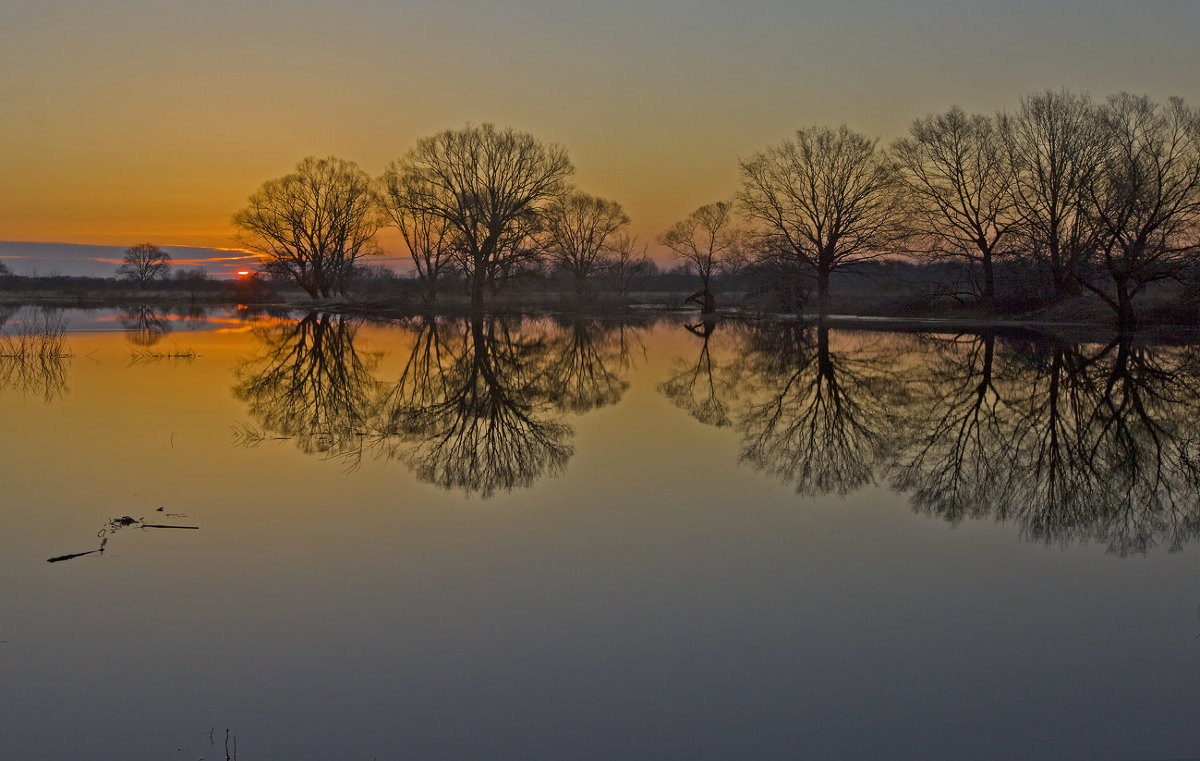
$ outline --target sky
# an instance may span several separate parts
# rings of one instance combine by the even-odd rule
[[[944,0],[807,2],[796,0],[613,0],[604,3],[551,0],[238,0],[107,0],[4,0],[0,12],[0,237],[3,261],[20,273],[36,256],[13,241],[123,247],[147,240],[165,247],[192,247],[184,259],[222,258],[235,246],[230,218],[263,181],[286,174],[302,157],[333,155],[356,162],[374,176],[426,134],[488,120],[567,147],[580,189],[619,201],[632,219],[632,229],[663,259],[654,239],[663,229],[704,203],[730,198],[738,188],[737,160],[784,139],[799,126],[842,123],[887,143],[905,133],[912,119],[956,105],[980,113],[1012,108],[1025,92],[1064,87],[1098,97],[1123,90],[1200,105],[1200,3],[1193,0],[1116,0],[985,3]],[[396,235],[385,235],[381,243],[392,254],[404,253]]]

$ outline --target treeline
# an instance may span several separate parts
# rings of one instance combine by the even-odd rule
[[[703,205],[658,237],[700,281],[694,299],[706,311],[714,310],[713,280],[723,275],[756,273],[781,309],[799,309],[815,300],[816,311],[826,312],[833,274],[872,259],[900,256],[917,262],[954,262],[965,276],[950,294],[990,310],[997,299],[997,266],[1019,260],[1060,299],[1090,292],[1110,306],[1121,328],[1137,324],[1136,297],[1154,282],[1184,277],[1200,247],[1200,117],[1177,97],[1161,103],[1120,92],[1101,103],[1065,90],[1026,95],[1013,112],[968,114],[958,107],[914,120],[908,134],[887,147],[846,127],[812,126],[739,162],[741,183],[732,200]],[[482,124],[425,137],[374,180],[349,161],[305,158],[290,175],[265,183],[234,218],[243,244],[265,255],[269,272],[289,278],[313,297],[343,291],[359,259],[375,252],[375,234],[386,224],[398,229],[407,243],[424,296],[432,302],[448,277],[463,286],[477,305],[519,276],[552,268],[567,274],[581,296],[603,279],[622,294],[647,270],[646,247],[626,232],[629,219],[618,202],[593,196],[569,184],[573,168],[562,146],[541,143],[529,134]]]
[[[926,265],[921,276],[946,275],[929,292],[986,313],[1004,308],[1002,275],[1018,276],[1018,292],[1036,294],[1042,306],[1089,294],[1108,306],[1121,330],[1137,326],[1140,297],[1157,282],[1185,282],[1184,294],[1198,303],[1197,255],[1200,251],[1200,115],[1177,97],[1162,103],[1123,92],[1096,103],[1087,96],[1064,90],[1026,94],[1014,111],[971,115],[957,107],[914,120],[907,135],[886,146],[846,127],[811,126],[740,161],[740,185],[729,199],[703,205],[657,236],[693,277],[693,300],[706,312],[715,310],[717,283],[749,292],[754,304],[773,311],[829,310],[834,277],[873,261],[888,259]],[[644,244],[628,233],[629,218],[618,202],[588,194],[570,183],[574,170],[565,149],[520,132],[483,123],[424,137],[374,179],[353,163],[333,157],[303,159],[290,174],[264,183],[233,218],[240,244],[262,255],[265,274],[293,284],[315,299],[344,294],[351,283],[388,276],[363,264],[379,251],[377,236],[386,226],[398,229],[411,255],[419,298],[431,304],[450,291],[478,307],[522,278],[556,276],[579,298],[607,290],[623,298],[657,272]],[[123,275],[144,283],[161,262],[155,251],[133,247]],[[901,285],[885,279],[859,285],[865,298],[875,298]]]

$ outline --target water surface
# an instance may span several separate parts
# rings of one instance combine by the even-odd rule
[[[574,319],[435,319],[378,327],[327,315],[40,314],[27,310],[7,316],[6,336],[25,324],[67,319],[63,350],[34,362],[0,358],[0,467],[6,528],[0,540],[1,756],[8,758],[221,758],[227,728],[242,759],[529,758],[842,758],[1151,759],[1189,757],[1200,744],[1200,578],[1197,560],[1197,378],[1194,347],[1123,342],[1066,345],[1028,337],[819,330],[792,325]]]

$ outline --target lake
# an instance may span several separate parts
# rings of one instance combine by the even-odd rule
[[[7,311],[0,346],[0,468],[6,529],[0,536],[0,707],[2,758],[219,759],[331,759],[1163,759],[1195,756],[1200,745],[1200,429],[1200,353],[1195,345],[1099,339],[1069,344],[1026,333],[892,332],[648,315],[630,322],[579,317],[440,317],[377,325],[325,314],[39,312]]]

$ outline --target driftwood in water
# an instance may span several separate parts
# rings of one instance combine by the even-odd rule
[[[132,527],[158,529],[175,529],[198,530],[198,526],[166,524],[153,524],[145,523],[143,519],[136,519],[127,515],[117,518],[109,519],[100,530],[99,535],[102,540],[99,549],[84,552],[68,554],[47,559],[47,562],[54,563],[72,559],[92,554],[103,554],[108,540],[108,534],[124,528]],[[171,517],[176,514],[167,514]],[[178,517],[184,517],[182,513]]]
[[[103,553],[102,549],[93,550],[79,553],[68,554],[47,559],[47,562],[52,563],[59,562],[97,553]]]

